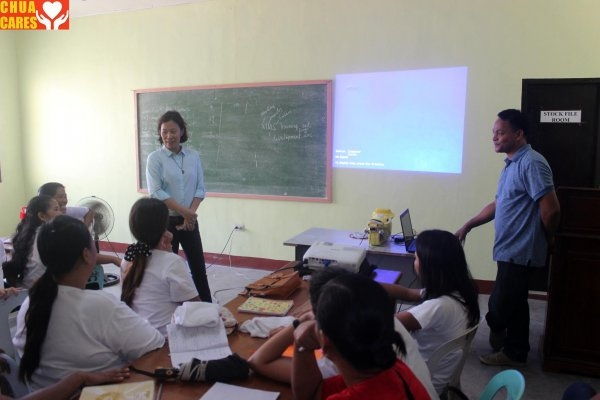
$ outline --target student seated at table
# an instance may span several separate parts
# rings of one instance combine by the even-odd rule
[[[384,284],[384,287],[393,298],[408,301],[417,301],[422,302],[406,311],[398,313],[397,317],[412,334],[419,346],[419,350],[426,362],[439,346],[463,333],[469,328],[478,324],[480,319],[477,287],[470,274],[463,248],[458,238],[450,232],[439,230],[428,230],[420,233],[417,239],[414,267],[421,280],[424,289],[412,289],[397,285]],[[437,370],[430,371],[433,383],[439,394],[443,391],[460,357],[460,349],[441,363]]]
[[[88,229],[83,222],[68,216],[60,215],[40,227],[37,243],[41,259],[47,269],[30,290],[17,315],[17,327],[13,342],[21,359],[19,373],[20,380],[28,380],[33,389],[39,389],[55,383],[74,371],[92,372],[118,368],[138,358],[152,350],[162,347],[165,342],[164,336],[144,319],[111,294],[100,290],[95,291],[83,289],[96,262],[97,252]]]
[[[5,299],[18,293],[18,289],[13,287],[7,288],[4,287],[4,279],[3,270],[4,269],[0,268],[0,299]],[[2,265],[6,259],[5,247],[2,241],[0,239],[0,265]]]
[[[124,272],[121,300],[131,307],[134,311],[146,319],[165,336],[166,334],[166,325],[170,323],[174,310],[185,301],[200,301],[198,294],[190,273],[183,259],[179,255],[172,253],[172,234],[168,231],[169,213],[166,204],[158,199],[148,198],[141,198],[132,205],[129,217],[129,224],[130,230],[137,242],[128,247],[125,256],[125,260],[132,263]]]
[[[64,215],[68,215],[81,220],[89,227],[93,221],[94,214],[93,211],[86,207],[72,206],[67,206],[68,202],[68,198],[65,187],[63,184],[56,182],[47,182],[38,188],[38,195],[46,195],[52,197],[57,201],[61,211]]]
[[[61,214],[58,203],[55,199],[46,195],[41,195],[33,197],[28,203],[25,216],[18,224],[16,228],[16,232],[12,239],[13,251],[10,261],[6,261],[2,265],[8,285],[14,287],[21,287],[29,289],[43,274],[46,269],[40,259],[37,247],[35,243],[40,226],[54,217]]]
[[[321,291],[315,311],[316,320],[301,323],[294,332],[294,353],[292,361],[292,392],[295,399],[414,399],[431,399],[425,388],[405,363],[396,357],[398,352],[404,352],[404,343],[399,333],[394,330],[394,306],[385,290],[376,282],[363,275],[355,274],[343,274],[326,282]],[[321,349],[324,355],[333,362],[339,372],[337,376],[323,379],[319,370],[314,351],[317,347]]]
[[[38,195],[48,195],[56,199],[59,205],[62,214],[70,216],[83,221],[86,226],[90,227],[93,221],[94,215],[94,211],[86,207],[71,206],[67,206],[68,200],[65,187],[63,184],[56,182],[49,182],[42,185],[38,190]],[[121,265],[122,261],[118,256],[107,254],[98,254],[98,264],[113,264],[117,266]]]
[[[291,383],[291,377],[292,359],[282,355],[294,340],[294,327],[290,325],[273,334],[269,339],[254,352],[248,360],[251,367],[254,371],[275,380],[286,383]],[[394,318],[394,328],[401,336],[406,348],[406,354],[398,353],[398,357],[408,366],[424,386],[432,399],[437,399],[438,395],[432,385],[429,371],[418,350],[417,344],[410,334],[398,320]],[[323,286],[332,279],[350,272],[337,268],[328,268],[315,273],[310,281],[310,302],[315,310]],[[323,357],[317,360],[322,378],[327,378],[338,374],[336,367],[327,357]],[[314,320],[314,315],[311,311],[299,316],[297,324]]]

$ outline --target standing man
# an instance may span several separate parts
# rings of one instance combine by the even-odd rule
[[[494,353],[479,358],[481,362],[488,365],[524,365],[530,348],[529,335],[528,277],[530,268],[545,266],[550,238],[559,224],[560,208],[554,188],[551,169],[543,156],[532,149],[527,142],[528,126],[527,116],[517,109],[507,109],[499,113],[493,127],[493,142],[496,153],[506,153],[505,166],[500,175],[495,200],[483,208],[480,213],[465,223],[455,234],[463,241],[471,229],[495,219],[495,235],[493,256],[497,264],[496,282],[489,299],[486,319],[490,329],[489,341]]]

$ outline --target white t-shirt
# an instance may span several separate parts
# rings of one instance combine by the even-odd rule
[[[37,244],[37,236],[38,236],[40,227],[38,227],[31,247],[31,251],[26,265],[22,282],[20,286],[29,290],[37,280],[45,273],[46,269],[41,260],[38,249]]]
[[[148,320],[150,324],[166,336],[166,325],[170,323],[174,311],[181,303],[199,296],[188,268],[181,257],[171,252],[153,249],[147,263],[142,282],[136,291],[132,306],[134,311]]]
[[[39,366],[32,376],[31,385],[33,389],[38,389],[51,385],[74,371],[101,371],[120,367],[152,350],[162,347],[165,342],[164,337],[146,321],[117,299],[111,294],[100,291],[84,290],[68,286],[59,285],[57,296],[54,302],[47,332],[42,348]],[[29,304],[29,296],[21,307],[17,317],[17,328],[13,342],[20,357],[22,357],[26,338],[25,317]]]
[[[0,279],[1,289],[4,289],[4,278],[2,264],[6,259],[6,254],[2,239],[0,239]]]
[[[427,361],[433,352],[441,345],[450,340],[451,340],[464,333],[467,328],[468,320],[468,315],[467,310],[461,303],[449,296],[442,296],[438,298],[428,300],[408,310],[419,323],[421,325],[421,329],[412,333],[419,346],[419,350],[424,360]],[[449,380],[456,364],[460,360],[461,351],[457,350],[441,361],[436,370],[430,371],[432,382],[439,394],[442,391]]]
[[[6,254],[5,249],[3,243],[3,242],[0,238],[0,280],[2,280],[4,279],[3,274],[3,268],[2,270],[1,265],[6,259]]]
[[[394,318],[395,329],[401,336],[405,344],[406,350],[406,355],[400,357],[420,381],[426,389],[432,400],[437,400],[439,397],[432,383],[431,379],[430,372],[418,349],[418,345],[411,335],[400,321]],[[334,363],[325,356],[318,360],[318,365],[323,379],[333,376],[340,375]]]

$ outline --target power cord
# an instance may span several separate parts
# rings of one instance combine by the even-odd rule
[[[223,248],[217,257],[217,259],[224,255],[225,251],[225,250],[230,242],[230,240],[232,245],[232,237],[236,230],[236,228],[232,229]],[[230,245],[229,256],[229,267],[233,266],[232,265],[231,260],[231,247]],[[207,270],[216,264],[214,263],[213,263],[206,267]]]
[[[106,242],[110,247],[112,251],[117,257],[121,258],[121,257],[117,251],[115,249],[113,245],[113,244],[108,237],[109,236],[105,236],[105,238],[104,238]]]

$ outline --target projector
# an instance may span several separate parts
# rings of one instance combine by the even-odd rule
[[[334,267],[357,273],[366,257],[366,250],[362,247],[325,242],[319,241],[310,246],[303,256],[304,266],[312,270],[316,270],[329,267]]]

